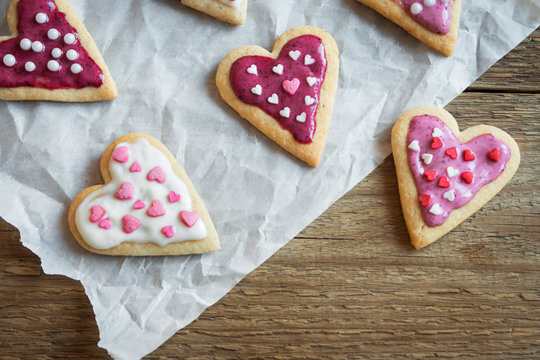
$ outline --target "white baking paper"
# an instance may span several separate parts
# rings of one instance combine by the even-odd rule
[[[71,0],[104,56],[118,87],[120,96],[111,102],[76,104],[41,102],[0,102],[0,215],[20,230],[22,243],[40,257],[46,274],[62,274],[81,281],[93,305],[100,334],[99,346],[105,348],[115,359],[136,359],[148,354],[226,294],[237,282],[271,256],[377,166],[390,152],[390,128],[405,109],[424,104],[444,106],[540,24],[540,0],[464,0],[457,50],[451,59],[437,54],[376,13],[354,0],[250,0],[246,25],[230,26],[181,5],[179,0],[127,1]],[[68,229],[67,212],[72,198],[88,186],[102,182],[98,163],[103,151],[115,138],[130,132],[144,132],[161,139],[187,171],[208,208],[221,238],[222,250],[203,256],[140,258],[95,256],[79,247]],[[341,67],[334,114],[324,155],[318,169],[308,168],[258,132],[220,99],[214,80],[219,60],[235,47],[252,44],[270,48],[281,33],[297,25],[315,25],[334,35],[340,50]],[[0,13],[7,11],[8,1],[0,4]],[[8,32],[5,21],[0,23],[3,34]]]

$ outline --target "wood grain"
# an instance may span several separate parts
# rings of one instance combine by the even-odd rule
[[[450,104],[447,108],[456,117],[461,128],[483,123],[498,126],[514,136],[522,150],[522,164],[515,177],[500,194],[460,226],[437,242],[418,252],[410,247],[400,207],[392,156],[268,261],[248,276],[226,296],[193,323],[178,333],[147,358],[299,358],[440,359],[540,359],[540,165],[540,30],[537,30]],[[17,229],[0,220],[0,359],[109,358],[104,350],[97,347],[99,336],[91,308],[80,283],[61,276],[48,276],[41,272],[38,258],[20,244]]]

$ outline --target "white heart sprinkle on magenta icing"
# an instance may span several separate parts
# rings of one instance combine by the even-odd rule
[[[98,223],[98,227],[103,229],[108,230],[111,228],[111,223],[109,218],[107,218],[102,220]]]
[[[272,67],[272,71],[277,74],[280,75],[284,74],[283,73],[283,69],[284,69],[282,64],[278,64],[278,65]]]
[[[156,181],[159,183],[164,183],[166,180],[166,175],[162,168],[159,166],[155,166],[147,175],[147,180],[150,181]]]
[[[281,116],[286,117],[284,118],[289,118],[290,116],[290,108],[286,107],[284,108],[279,112]]]
[[[188,227],[190,228],[196,223],[199,218],[199,214],[197,212],[193,211],[181,211],[179,216],[181,221]]]
[[[432,137],[443,137],[444,134],[443,133],[439,128],[435,127],[433,130],[432,135]]]
[[[170,203],[174,203],[180,201],[181,197],[180,194],[176,193],[175,191],[171,191],[168,196],[169,200]]]
[[[296,78],[295,78],[291,80],[285,80],[282,82],[282,86],[283,88],[288,94],[293,95],[295,94],[298,89],[300,85],[300,80]]]
[[[414,140],[409,144],[408,148],[414,151],[419,151],[420,149],[418,140]]]
[[[309,106],[315,103],[315,99],[311,97],[308,95],[306,96],[305,97],[305,104]]]
[[[112,156],[113,159],[118,162],[123,163],[127,162],[129,160],[129,156],[128,149],[126,146],[123,146],[116,148],[113,153]]]
[[[317,81],[317,78],[313,77],[307,77],[306,80],[308,84],[310,87],[314,85]]]
[[[90,222],[95,223],[102,219],[106,212],[105,211],[100,205],[95,205],[90,208],[91,213],[89,218]]]
[[[258,96],[262,94],[262,86],[258,84],[257,85],[252,88],[251,87],[251,92],[256,95],[258,95]]]
[[[415,3],[411,5],[410,10],[412,14],[417,15],[421,12],[422,12],[423,8],[421,4],[417,3]]]
[[[44,13],[40,13],[42,12],[38,13],[37,13],[35,17],[36,22],[40,24],[43,24],[49,21],[48,16]]]
[[[422,156],[421,156],[425,164],[428,165],[430,164],[433,158],[433,155],[428,153],[424,153],[426,154],[422,154]]]
[[[30,40],[27,38],[23,38],[22,40],[21,38],[20,45],[21,49],[25,50],[26,51],[30,49],[32,44],[31,40]]]
[[[57,29],[53,28],[52,28],[48,30],[47,35],[50,40],[55,40],[59,38],[61,34],[60,33]]]
[[[429,212],[435,215],[440,215],[442,213],[442,209],[439,204],[436,203],[430,208]]]
[[[294,50],[296,51],[291,51],[289,52],[289,56],[294,60],[296,61],[300,56],[301,54],[302,53],[298,50]]]
[[[279,102],[279,100],[277,94],[273,93],[275,94],[271,94],[273,95],[267,99],[268,102],[272,104],[278,104]]]
[[[170,225],[162,228],[161,231],[167,238],[171,238],[173,237],[175,233],[175,229],[174,226],[170,226]]]
[[[32,50],[37,53],[42,52],[44,49],[45,48],[43,44],[39,41],[34,41],[31,46]]]
[[[450,190],[446,192],[443,195],[444,198],[452,202],[455,198],[455,194],[454,190]]]
[[[459,174],[461,172],[457,169],[452,168],[454,167],[449,166],[448,168],[447,166],[447,173],[449,177],[453,177]]]
[[[138,209],[143,209],[147,206],[146,205],[142,200],[138,200],[134,203],[133,208],[133,209],[140,210]]]
[[[29,72],[33,72],[36,68],[36,66],[33,62],[29,61],[25,63],[25,70]]]
[[[313,58],[309,55],[309,54],[305,56],[304,61],[304,65],[309,66],[307,65],[311,65],[315,63],[315,59]]]
[[[83,71],[83,69],[81,65],[77,63],[71,65],[70,69],[73,74],[77,74]]]
[[[296,120],[299,122],[304,123],[306,120],[306,113],[304,112],[303,111],[300,115],[296,116]]]
[[[434,6],[436,2],[436,0],[425,0],[423,1],[425,6],[428,7]]]
[[[251,65],[251,66],[246,69],[247,73],[255,75],[258,75],[257,66],[254,64]]]
[[[59,58],[61,57],[63,53],[61,49],[57,48],[55,48],[51,51],[51,55],[55,58]]]
[[[76,36],[74,34],[70,33],[66,34],[65,34],[63,39],[66,44],[71,45],[75,43],[76,41]]]
[[[142,171],[142,167],[139,162],[136,161],[130,166],[129,171],[133,173],[134,172],[140,172]]]
[[[128,200],[133,198],[133,187],[131,183],[127,182],[123,182],[120,187],[115,193],[115,197],[120,200]]]
[[[66,52],[66,58],[71,61],[72,61],[76,60],[79,56],[76,50],[72,49],[71,49]]]
[[[16,61],[15,57],[11,54],[6,54],[3,58],[3,62],[6,66],[10,67],[14,65],[15,65]]]
[[[166,213],[165,209],[162,202],[158,200],[153,200],[150,206],[147,211],[147,215],[151,217],[157,217],[165,215]]]
[[[49,60],[47,63],[47,67],[49,71],[55,72],[59,70],[60,70],[60,65],[57,61],[53,60]]]
[[[124,215],[126,216],[122,217],[123,229],[124,233],[129,234],[133,232],[139,228],[141,224],[141,222],[135,217],[131,215]]]

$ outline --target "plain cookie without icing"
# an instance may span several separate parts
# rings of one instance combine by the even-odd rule
[[[248,0],[181,0],[181,3],[185,5],[207,14],[217,19],[237,25],[241,25],[245,23],[248,4]]]

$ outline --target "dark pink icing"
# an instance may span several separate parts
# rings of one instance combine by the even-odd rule
[[[476,194],[481,187],[495,180],[503,172],[511,154],[510,147],[490,134],[481,135],[464,144],[460,142],[449,128],[439,118],[429,115],[424,115],[413,118],[410,124],[407,141],[407,146],[416,139],[421,150],[417,151],[407,148],[409,166],[415,182],[419,195],[428,195],[432,196],[427,207],[420,205],[424,221],[430,228],[444,223],[452,210],[466,205]],[[434,127],[440,129],[444,135],[439,136],[444,145],[436,150],[431,147]],[[423,174],[426,169],[436,171],[435,181],[428,182]],[[499,160],[495,161],[488,158],[488,152],[498,148],[500,152]],[[474,177],[473,182],[469,185],[460,175],[465,172],[472,172]],[[465,162],[463,154],[467,149],[475,153],[475,160]],[[439,180],[443,175],[450,181],[450,187],[439,187]],[[458,156],[454,159],[444,152],[451,147],[456,147]],[[433,214],[429,211],[434,204],[439,204],[442,210],[440,215]],[[452,202],[443,197],[444,193],[454,189],[455,198]],[[431,163],[426,165],[421,156],[427,153],[433,155]],[[449,166],[459,171],[455,176],[450,177],[447,172]]]
[[[232,88],[238,98],[244,103],[257,106],[278,121],[283,128],[289,130],[297,141],[301,143],[312,143],[316,127],[316,116],[320,98],[320,91],[325,77],[327,66],[327,61],[323,42],[320,38],[310,35],[303,35],[289,41],[282,49],[277,59],[259,56],[247,56],[240,58],[234,62],[231,68],[230,77]],[[293,95],[290,94],[290,83],[283,84],[284,80],[297,82],[293,79],[299,79],[299,85]],[[283,65],[283,75],[275,74],[271,69],[279,64]],[[270,104],[267,99],[277,93],[279,104]],[[256,95],[250,90],[260,84],[262,89],[262,95]],[[257,75],[248,73],[247,69],[255,63],[257,69]],[[291,110],[288,118],[279,114],[286,106]],[[289,56],[289,51],[300,51],[299,57],[295,60]],[[306,54],[315,60],[313,64],[305,65]],[[305,100],[306,95],[316,100],[310,105],[306,105]],[[307,77],[316,78],[315,82],[311,87],[307,81]],[[297,121],[297,116],[301,116],[302,112],[306,114],[304,122]]]
[[[440,0],[436,0],[434,5],[430,6],[427,6],[425,1],[421,0],[392,0],[399,5],[412,17],[419,23],[427,29],[432,32],[443,35],[447,34],[449,32],[451,23],[451,10],[452,0],[448,0],[446,3]],[[411,6],[416,3],[420,4],[422,7],[422,11],[416,15],[411,12]]]
[[[20,0],[17,6],[19,36],[0,43],[0,87],[19,87],[24,86],[50,89],[98,87],[104,83],[104,76],[100,68],[89,56],[78,40],[73,44],[69,45],[64,42],[64,34],[71,33],[78,37],[78,32],[66,21],[66,15],[58,10],[53,0]],[[25,38],[33,41],[40,41],[44,46],[44,50],[37,53],[31,49],[23,50],[20,45],[20,41]],[[16,64],[10,67],[6,66],[2,60],[7,53],[15,56]],[[59,71],[53,72],[46,67],[49,60],[57,60],[61,67]],[[57,40],[50,40],[46,33],[52,28],[57,30],[61,33]],[[40,24],[35,19],[36,13],[45,13],[48,18],[47,22]],[[73,48],[78,54],[78,58],[73,61],[67,59],[66,52]],[[83,69],[79,74],[72,73],[70,68],[73,63],[81,65]],[[54,58],[50,52],[55,48],[62,49],[62,57]],[[37,68],[31,72],[26,71],[25,64],[29,61],[33,62]]]

